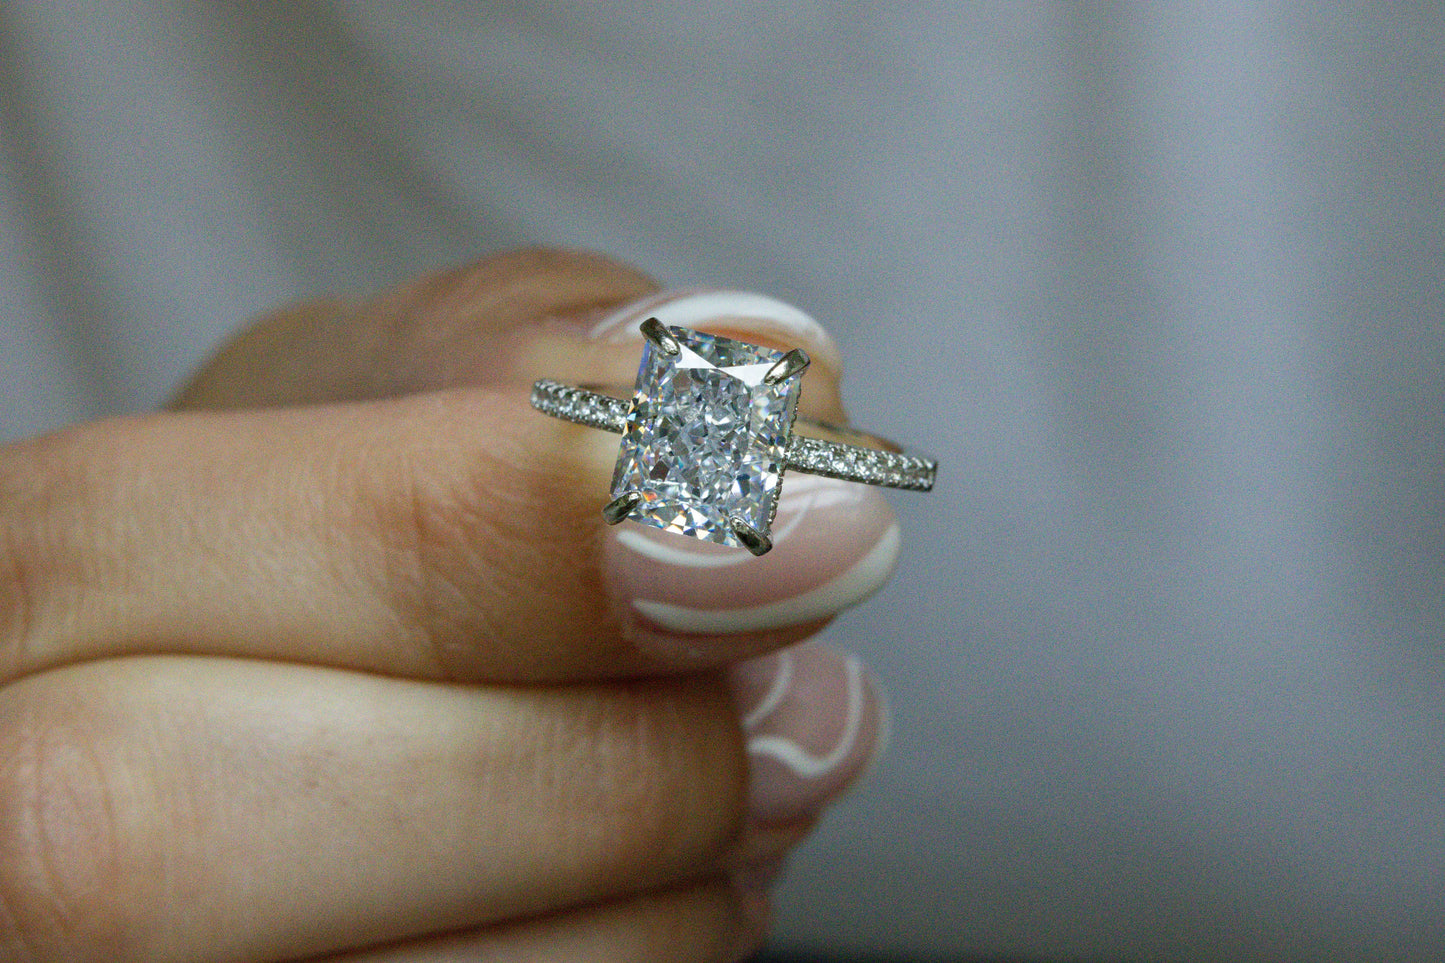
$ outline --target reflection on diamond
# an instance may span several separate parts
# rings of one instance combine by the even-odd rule
[[[727,521],[736,515],[759,532],[767,533],[774,513],[783,463],[802,380],[796,376],[771,386],[763,378],[784,353],[725,338],[670,326],[682,352],[670,357],[650,341],[646,341],[612,485],[613,498],[634,490],[643,498],[628,518],[677,533],[729,545],[742,545]]]

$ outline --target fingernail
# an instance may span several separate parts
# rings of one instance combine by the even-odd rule
[[[609,528],[603,550],[612,592],[626,610],[625,616],[669,633],[722,634],[765,631],[826,619],[874,594],[890,577],[898,557],[900,534],[893,512],[881,493],[868,485],[792,473],[784,481],[772,533],[773,549],[762,556],[632,523]]]
[[[757,823],[781,823],[812,817],[851,787],[869,768],[887,728],[885,704],[878,688],[858,658],[821,644],[809,643],[737,665],[729,675],[742,723],[750,764],[749,817]]]
[[[812,359],[836,372],[840,370],[841,356],[834,340],[817,321],[797,307],[766,295],[742,291],[703,289],[673,289],[662,291],[624,306],[596,322],[588,334],[593,341],[620,343],[640,340],[639,325],[646,318],[656,316],[665,324],[693,328],[703,324],[739,324],[752,332],[772,338],[791,347],[804,346]]]

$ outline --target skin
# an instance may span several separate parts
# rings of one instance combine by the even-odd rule
[[[762,826],[746,818],[748,764],[724,668],[811,635],[821,624],[665,645],[620,617],[600,567],[598,499],[610,469],[587,429],[523,413],[533,377],[630,382],[637,349],[584,341],[587,320],[655,289],[648,277],[608,259],[572,252],[523,250],[429,277],[365,303],[307,303],[261,320],[218,354],[165,412],[92,423],[0,450],[0,959],[24,961],[505,960],[735,960],[758,944],[765,926],[766,898],[735,881],[797,845],[811,820]],[[805,401],[812,416],[840,422],[836,372],[815,364]]]

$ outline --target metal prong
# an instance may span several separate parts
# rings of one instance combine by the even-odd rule
[[[760,556],[771,550],[772,544],[768,536],[755,529],[738,516],[731,516],[729,520],[729,525],[736,536],[753,555]]]
[[[601,511],[607,524],[616,525],[623,521],[642,500],[642,493],[635,491],[628,491],[605,506]]]
[[[803,372],[810,364],[810,360],[807,354],[801,349],[795,348],[786,354],[764,375],[763,382],[769,385],[775,385],[787,379]]]
[[[640,327],[641,333],[668,356],[675,356],[680,354],[681,348],[676,340],[658,318],[652,317],[644,321]]]

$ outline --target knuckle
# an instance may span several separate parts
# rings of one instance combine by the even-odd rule
[[[116,898],[124,887],[136,899],[142,880],[128,879],[121,866],[111,790],[114,774],[78,725],[62,723],[12,690],[0,711],[0,957],[28,961],[122,959],[123,927]]]

